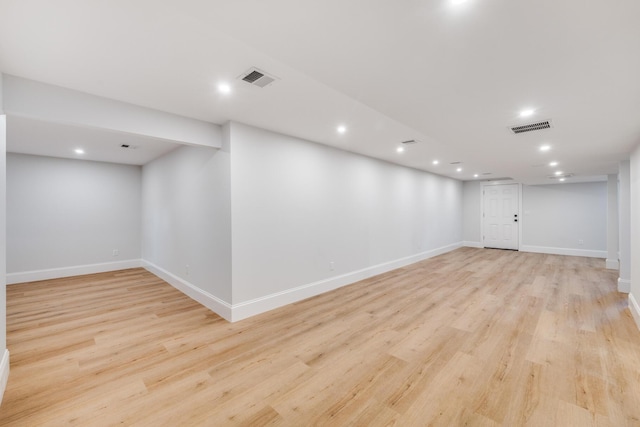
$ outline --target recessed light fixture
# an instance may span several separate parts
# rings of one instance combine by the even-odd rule
[[[439,164],[439,160],[433,160],[432,164],[434,165],[438,165]]]
[[[231,91],[231,86],[227,83],[221,82],[223,83],[219,83],[217,87],[219,92],[222,94],[229,94]]]
[[[396,151],[399,153],[401,153],[405,151],[405,148],[401,146],[399,147],[397,147]]]
[[[474,174],[473,176],[474,178],[478,178],[480,176],[478,174]]]
[[[563,182],[567,179],[564,178],[560,178],[559,181]]]
[[[79,148],[74,150],[75,153],[80,155],[85,153],[86,152],[82,149]]]
[[[461,172],[462,171],[462,167],[461,169],[460,167],[456,169],[457,172]]]
[[[519,113],[520,117],[529,117],[533,115],[535,111],[536,110],[530,109],[526,109],[524,110],[523,110]]]
[[[342,125],[341,125],[337,127],[337,131],[339,134],[343,134],[346,133],[347,129],[346,126]]]
[[[563,174],[565,172],[560,171],[556,171],[555,174],[557,176],[559,176]]]
[[[550,150],[551,148],[551,146],[549,145],[544,145],[540,146],[539,150],[545,152]]]
[[[558,162],[557,161],[553,161],[549,163],[550,168],[551,167],[554,167],[558,165]]]
[[[450,0],[450,3],[454,5],[459,5],[467,2],[469,0]]]

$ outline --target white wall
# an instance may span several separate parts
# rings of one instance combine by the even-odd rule
[[[218,150],[210,148],[183,146],[143,166],[142,205],[142,249],[143,259],[150,264],[150,270],[194,298],[225,317],[230,317],[218,307],[212,306],[206,300],[212,298],[219,303],[231,305],[231,238],[229,153],[227,149]]]
[[[463,186],[463,238],[465,246],[478,247],[482,247],[481,213],[482,209],[481,182],[475,181],[466,181]]]
[[[607,257],[607,182],[595,182],[593,183],[559,184],[531,186],[522,185],[522,205],[521,220],[522,234],[519,249],[526,251],[584,256]],[[481,211],[482,207],[481,182],[471,181],[464,183],[463,238],[466,246],[481,246]],[[582,245],[578,243],[579,239],[585,241]]]
[[[462,239],[462,182],[372,159],[325,146],[239,124],[231,123],[231,136],[233,295],[234,306],[252,300],[289,293],[305,288],[309,293],[302,292],[297,296],[308,296],[314,293],[311,288],[325,290],[354,281],[368,274],[385,270],[460,246]]]
[[[48,276],[31,277],[30,272],[55,270],[55,274],[47,277],[61,277],[65,275],[61,270],[78,273],[74,269],[82,266],[106,263],[119,263],[140,258],[140,221],[141,167],[135,166],[7,153],[7,270],[11,283],[27,280],[38,280]],[[113,256],[113,250],[119,250],[119,256]],[[110,269],[123,268],[120,263]]]
[[[6,116],[0,115],[0,356],[0,404],[6,386],[9,374],[9,354],[6,343],[6,240],[6,158],[4,154],[6,150]],[[0,114],[2,104],[2,95],[0,92]],[[2,75],[0,72],[0,87],[2,87]]]
[[[607,178],[607,250],[606,269],[619,269],[619,219],[618,204],[619,200],[618,191],[618,174],[610,174]]]
[[[640,329],[640,230],[640,145],[638,145],[632,153],[630,161],[630,191],[631,195],[630,202],[630,241],[631,249],[630,253],[631,265],[629,304],[631,311],[638,326]]]
[[[49,122],[103,129],[145,136],[193,145],[201,145],[209,147],[220,147],[220,127],[215,124],[143,107],[18,77],[6,75],[4,79],[4,108],[7,114]]]
[[[4,91],[3,93],[4,77],[3,75],[0,71],[0,115],[3,115],[4,113]]]
[[[560,184],[533,186],[523,186],[523,197],[522,201],[523,215],[521,251],[530,251],[606,258],[607,252],[607,182],[593,182],[591,183]]]
[[[618,209],[619,215],[619,242],[620,254],[619,258],[620,264],[618,283],[618,291],[621,292],[629,293],[630,289],[631,261],[630,225],[631,221],[630,208],[630,199],[631,195],[630,184],[630,163],[628,159],[619,163],[619,205]]]

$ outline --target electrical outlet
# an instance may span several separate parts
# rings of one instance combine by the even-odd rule
[[[188,264],[186,265],[185,266],[185,273],[188,277],[189,275],[189,270],[190,268]]]
[[[335,269],[335,262],[331,261],[330,263],[329,261],[329,267],[330,271],[334,271]]]
[[[116,257],[119,256],[119,251],[118,249],[114,249],[112,253],[112,256]]]
[[[584,245],[584,241],[583,239],[579,239],[578,242],[579,245]]]

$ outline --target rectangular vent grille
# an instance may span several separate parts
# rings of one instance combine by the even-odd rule
[[[511,131],[515,134],[518,134],[527,132],[540,130],[547,129],[551,128],[551,123],[549,119],[544,121],[529,124],[510,127]]]
[[[278,78],[268,75],[267,73],[254,67],[253,67],[239,77],[239,79],[256,86],[263,88],[272,83]]]
[[[253,83],[257,80],[262,77],[264,77],[264,74],[258,71],[254,70],[255,71],[252,71],[244,77],[241,79],[249,83]]]

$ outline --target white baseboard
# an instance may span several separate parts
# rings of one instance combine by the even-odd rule
[[[626,279],[618,278],[618,292],[625,293],[630,293],[631,285],[631,281]]]
[[[6,281],[8,285],[20,283],[59,278],[98,273],[141,267],[143,262],[139,259],[112,262],[74,266],[22,272],[10,273],[6,275]]]
[[[144,260],[142,266],[149,271],[162,279],[183,293],[229,321],[233,321],[232,310],[232,305],[205,291],[152,263],[148,261]]]
[[[4,394],[8,380],[10,368],[10,359],[9,350],[5,348],[2,358],[0,362],[0,405]]]
[[[629,304],[629,308],[636,324],[639,330],[640,328],[640,307],[633,294],[629,293],[629,298],[628,296]]]
[[[602,258],[606,259],[607,255],[607,251],[593,250],[580,249],[566,248],[548,247],[525,245],[520,246],[520,251],[524,252],[528,252],[550,254],[560,255],[577,256],[585,257]]]
[[[383,273],[399,268],[457,249],[462,246],[462,241],[454,244],[424,252],[400,259],[380,264],[338,276],[307,284],[280,292],[232,305],[232,321],[237,321],[289,304],[309,298],[356,282]]]
[[[608,269],[615,270],[619,270],[619,260],[617,259],[609,259],[607,258],[605,262],[605,268]]]
[[[468,241],[464,241],[462,245],[462,246],[467,247],[478,248],[482,248],[485,246],[481,243],[483,242]]]

